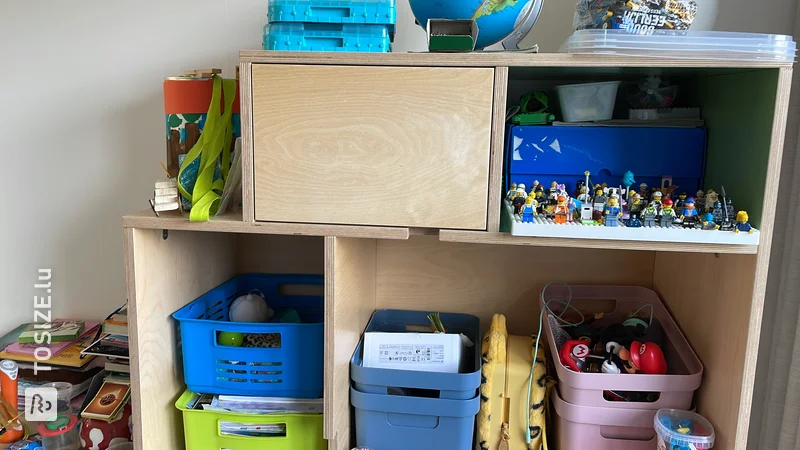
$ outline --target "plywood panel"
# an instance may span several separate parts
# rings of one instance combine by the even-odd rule
[[[166,448],[184,448],[182,419],[174,404],[185,388],[182,368],[183,364],[176,350],[175,322],[170,315],[202,294],[232,277],[234,273],[235,236],[209,233],[171,232],[165,241],[160,230],[125,229],[127,295],[129,304],[133,419],[134,427],[134,442],[136,450],[160,450]]]
[[[566,249],[438,242],[435,237],[420,236],[401,243],[379,240],[377,267],[377,309],[390,308],[470,313],[478,316],[485,328],[494,313],[506,314],[510,334],[526,334],[535,332],[538,327],[538,300],[540,291],[547,282],[559,280],[574,284],[623,285],[651,286],[654,261],[654,253],[616,250]]]
[[[324,237],[266,235],[251,235],[241,234],[236,236],[237,262],[236,269],[238,273],[313,274],[324,274]]]
[[[500,231],[501,202],[503,194],[503,176],[505,145],[506,109],[508,89],[508,67],[498,67],[495,71],[494,95],[490,165],[488,215],[487,232],[496,232]]]
[[[657,73],[664,72],[659,68],[676,68],[682,71],[694,68],[736,68],[741,69],[791,67],[793,62],[716,60],[702,59],[649,58],[614,56],[604,54],[580,55],[560,53],[488,52],[464,53],[387,53],[288,52],[280,51],[242,50],[240,54],[240,61],[245,62],[283,64],[321,64],[344,65],[404,66],[491,67],[499,66],[542,68],[578,68],[584,70],[588,68],[605,68],[612,69],[633,68],[658,69]]]
[[[270,65],[258,64],[252,66],[256,221],[270,221],[472,229],[487,229],[487,198],[494,76],[494,69],[312,66]]]
[[[326,272],[325,365],[325,436],[329,441],[329,450],[348,450],[352,447],[351,436],[352,428],[349,395],[350,378],[349,363],[361,335],[375,308],[376,275],[376,240],[327,237],[325,241]]]
[[[243,220],[246,222],[255,222],[254,190],[253,163],[253,134],[251,114],[252,114],[252,95],[251,72],[252,64],[248,62],[243,62],[240,66],[240,95],[241,111],[240,116],[242,144],[241,148],[242,154],[242,194]]]
[[[695,351],[704,365],[703,383],[695,398],[699,412],[709,419],[714,426],[717,438],[716,448],[744,450],[747,442],[746,433],[749,424],[746,420],[739,424],[740,410],[745,407],[749,412],[752,395],[748,398],[742,397],[743,383],[753,384],[754,374],[745,374],[745,362],[748,351],[748,331],[752,309],[756,261],[757,255],[694,255],[667,253],[657,253],[654,277],[654,288],[664,301]],[[744,429],[745,435],[743,440],[737,439],[737,433]]]

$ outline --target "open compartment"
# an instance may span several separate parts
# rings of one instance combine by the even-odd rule
[[[697,410],[714,424],[720,448],[733,448],[747,433],[752,392],[753,368],[747,361],[753,357],[751,310],[755,296],[756,255],[673,253],[616,249],[582,249],[492,245],[441,242],[432,236],[414,236],[407,241],[384,241],[326,237],[327,258],[330,262],[327,277],[328,351],[326,378],[326,435],[333,450],[351,449],[352,418],[348,390],[351,383],[349,367],[350,359],[373,311],[383,309],[400,309],[464,313],[479,316],[483,333],[488,327],[493,314],[501,313],[506,316],[509,335],[527,335],[538,331],[539,295],[546,283],[557,280],[577,285],[639,286],[655,290],[704,366],[703,381],[694,398]]]
[[[563,226],[535,216],[532,223],[525,223],[504,206],[501,210],[502,230],[519,236],[687,243],[713,246],[723,251],[726,245],[736,252],[749,245],[753,254],[760,243],[764,225],[770,226],[774,213],[774,193],[764,187],[775,184],[781,149],[781,137],[785,113],[785,96],[791,72],[775,68],[760,68],[618,67],[511,67],[509,71],[507,106],[518,106],[523,95],[534,90],[548,93],[549,108],[557,121],[563,121],[556,86],[619,81],[613,118],[615,122],[598,126],[591,123],[573,123],[551,128],[553,136],[542,136],[545,125],[534,125],[536,141],[521,138],[507,129],[504,178],[501,196],[506,196],[511,183],[524,183],[529,190],[535,178],[547,189],[553,181],[564,184],[569,195],[574,197],[575,181],[584,179],[584,171],[589,169],[593,184],[608,183],[609,187],[623,186],[623,172],[632,169],[636,180],[634,190],[644,181],[652,188],[668,189],[680,183],[673,196],[684,190],[692,198],[699,186],[705,191],[714,189],[722,202],[722,187],[733,204],[734,216],[728,218],[735,224],[737,211],[747,211],[750,223],[756,230],[753,235],[717,231],[685,230],[681,228],[638,228],[583,226],[579,221]],[[629,119],[629,96],[649,76],[659,77],[670,85],[679,86],[672,108],[699,108],[706,132],[705,152],[686,153],[691,130],[676,128],[691,122],[673,122],[670,128],[619,128],[623,123],[615,120]],[[610,153],[601,155],[603,164],[581,164],[581,154],[593,162],[591,136],[596,136],[598,149]],[[543,162],[539,174],[529,167],[537,159]],[[619,155],[614,154],[615,133],[619,135]],[[648,170],[642,162],[651,160],[654,167]],[[659,169],[657,160],[670,161]],[[648,129],[653,130],[652,138],[648,138]]]
[[[281,274],[324,274],[324,238],[315,237],[219,233],[129,228],[125,230],[126,264],[129,302],[132,392],[134,412],[134,440],[138,448],[184,448],[184,429],[180,413],[173,404],[185,390],[183,358],[178,346],[178,325],[172,314],[237,275],[252,273]],[[282,295],[324,295],[324,286],[301,285],[278,289]]]

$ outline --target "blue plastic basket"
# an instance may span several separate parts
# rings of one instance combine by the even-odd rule
[[[325,23],[350,24],[375,24],[388,26],[390,35],[394,35],[397,13],[395,0],[272,0],[269,5],[267,18],[269,23],[282,22]]]
[[[363,367],[363,337],[359,343],[350,362],[351,376],[357,390],[364,393],[387,394],[391,388],[422,389],[437,392],[429,393],[441,399],[470,399],[476,396],[481,380],[481,366],[479,346],[480,319],[473,315],[450,313],[441,313],[440,317],[448,333],[460,333],[466,335],[476,345],[471,348],[467,348],[462,358],[462,363],[458,374],[374,368]],[[367,326],[366,331],[387,332],[406,332],[407,325],[425,325],[430,323],[427,318],[428,312],[393,310],[380,310],[375,312]]]
[[[318,275],[275,275],[249,274],[237,276],[203,295],[174,313],[173,317],[179,322],[184,365],[184,377],[190,391],[201,393],[306,398],[317,398],[323,394],[324,300],[322,296],[281,295],[280,290],[287,285],[323,285],[323,277]],[[277,312],[290,307],[297,311],[303,323],[269,323],[229,322],[228,317],[229,307],[237,297],[259,289],[265,296],[268,304]],[[257,334],[280,334],[280,348],[255,348],[224,346],[217,343],[217,334],[222,331]]]
[[[356,441],[358,447],[382,450],[442,450],[472,450],[475,417],[480,407],[479,397],[463,400],[421,398],[363,393],[351,387],[351,403],[355,409]]]
[[[323,23],[303,23],[284,22],[265,25],[263,48],[267,50],[341,52],[388,52],[392,49],[387,25],[366,25]]]

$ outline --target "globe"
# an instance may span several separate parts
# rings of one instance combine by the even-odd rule
[[[429,19],[475,20],[478,28],[478,36],[475,48],[484,48],[497,43],[509,36],[526,17],[531,8],[540,7],[541,0],[409,0],[410,6],[419,24],[425,28]]]

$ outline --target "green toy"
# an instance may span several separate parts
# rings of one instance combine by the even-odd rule
[[[512,122],[517,125],[544,125],[551,123],[555,120],[555,116],[549,112],[549,100],[545,92],[539,91],[533,91],[523,95],[520,100],[520,111],[512,118]]]
[[[224,331],[219,333],[217,340],[218,344],[224,346],[241,347],[244,341],[244,334],[237,332],[228,332]]]

